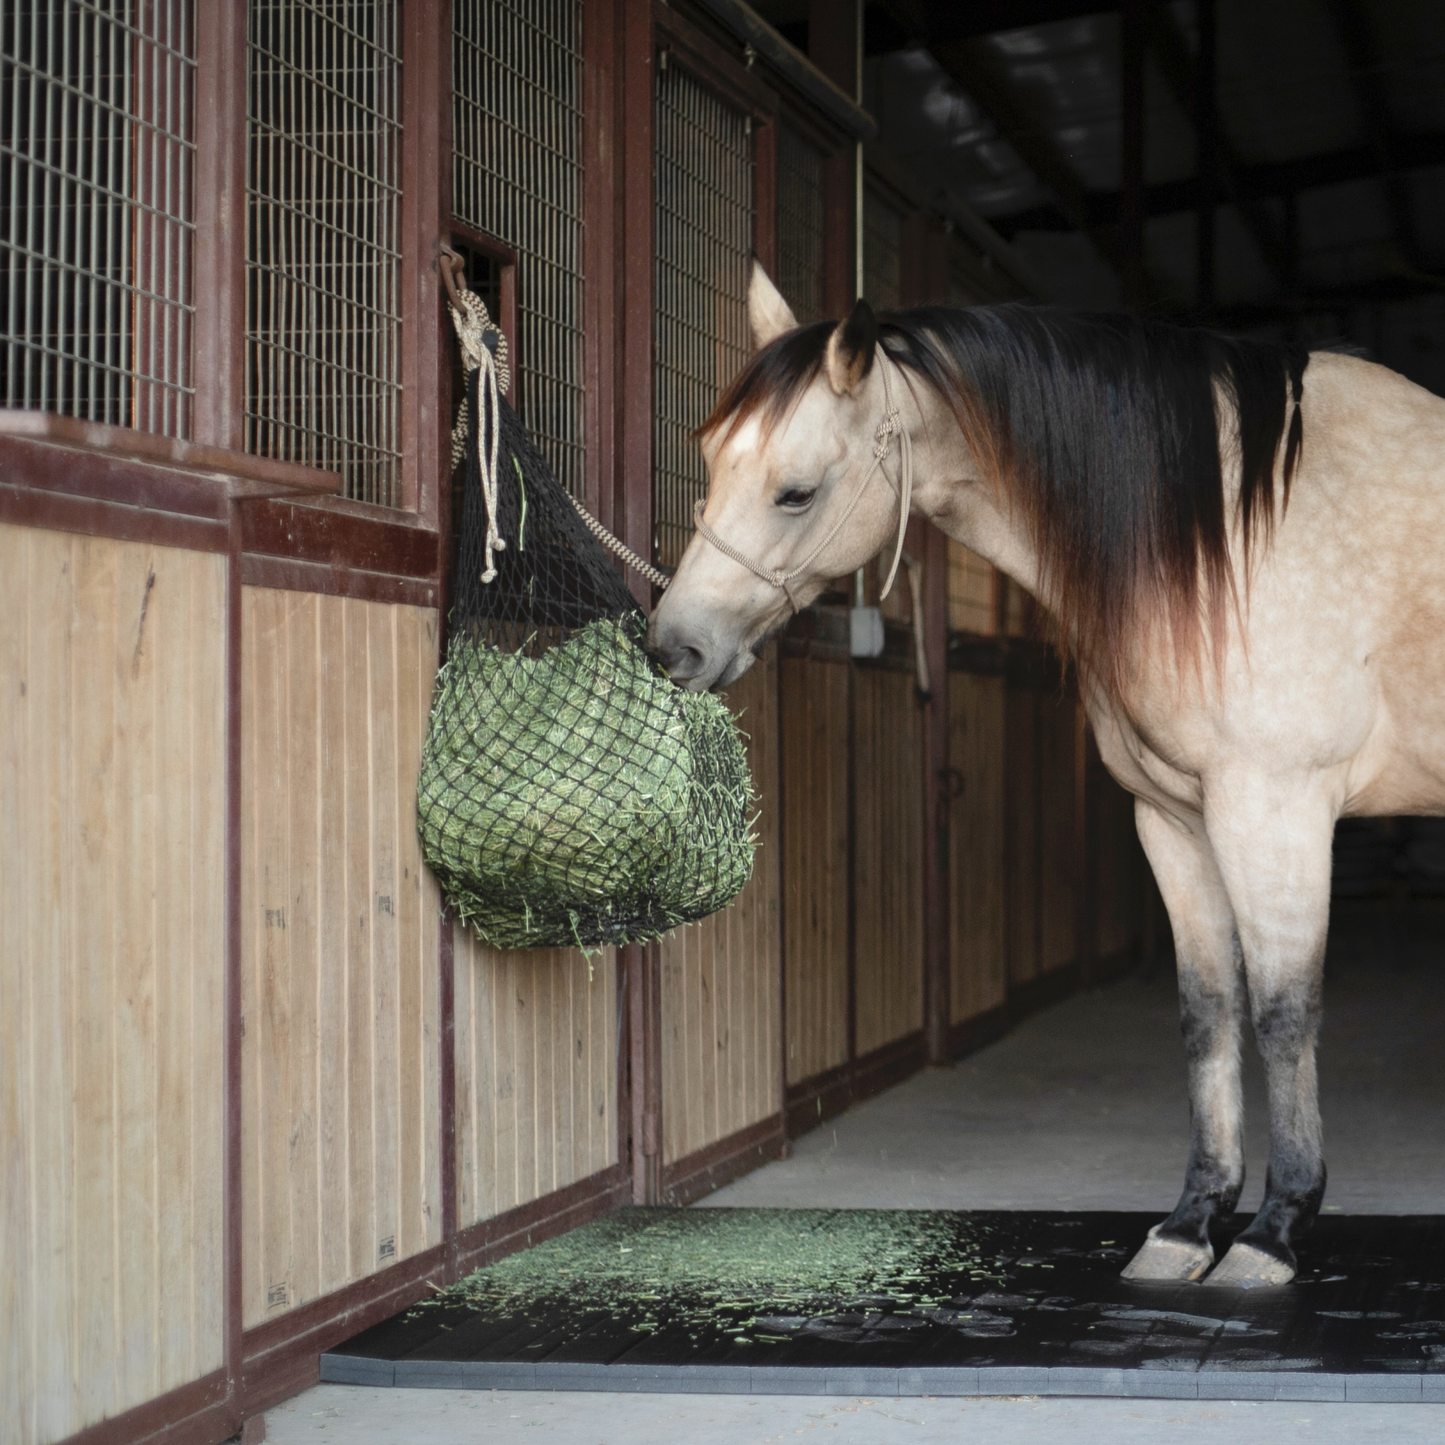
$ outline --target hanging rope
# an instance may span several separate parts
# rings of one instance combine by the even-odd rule
[[[449,248],[443,247],[442,277],[449,295],[451,316],[461,345],[464,369],[468,372],[482,368],[480,394],[484,411],[478,430],[478,457],[488,521],[485,570],[480,580],[489,583],[497,576],[491,554],[507,546],[496,530],[497,499],[498,397],[511,389],[506,336],[491,320],[484,302],[456,278],[464,273],[464,260]],[[668,587],[671,577],[630,549],[588,512],[584,505],[569,493],[569,499],[586,527],[604,547],[662,591]],[[452,470],[456,469],[465,457],[469,417],[467,400],[463,400],[452,435]]]

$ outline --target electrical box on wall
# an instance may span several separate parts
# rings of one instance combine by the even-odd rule
[[[851,658],[873,658],[881,655],[885,645],[884,619],[878,606],[854,605],[850,610],[849,651]]]

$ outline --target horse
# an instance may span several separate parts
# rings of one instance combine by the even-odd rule
[[[1297,1273],[1296,1246],[1318,1213],[1326,1184],[1316,1073],[1334,822],[1342,816],[1445,813],[1445,401],[1362,357],[1116,315],[1075,313],[1019,303],[876,313],[861,299],[844,321],[802,325],[756,263],[746,298],[755,351],[698,432],[710,482],[695,533],[650,623],[648,647],[677,683],[694,690],[727,686],[752,664],[764,644],[830,583],[900,543],[910,514],[926,518],[1033,594],[1074,665],[1103,763],[1135,800],[1137,830],[1173,927],[1190,1101],[1190,1148],[1181,1198],[1123,1269],[1124,1278],[1244,1288],[1285,1284]],[[1270,1142],[1263,1204],[1216,1265],[1212,1234],[1235,1211],[1244,1181],[1240,1049],[1246,1008],[1267,1079]]]

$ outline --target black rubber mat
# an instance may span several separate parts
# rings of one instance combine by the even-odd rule
[[[1288,1287],[1245,1291],[1197,1285],[1127,1284],[1118,1274],[1157,1215],[628,1208],[481,1271],[449,1293],[367,1331],[322,1357],[322,1380],[403,1386],[830,1394],[1082,1394],[1144,1397],[1445,1402],[1445,1218],[1325,1215],[1302,1249],[1300,1276]]]

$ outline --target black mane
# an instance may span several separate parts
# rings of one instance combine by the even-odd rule
[[[1236,585],[1222,456],[1239,467],[1240,576],[1247,582],[1251,544],[1267,540],[1287,501],[1303,442],[1300,400],[1308,353],[1302,345],[1238,338],[1123,315],[1078,313],[1017,303],[959,309],[926,306],[880,317],[881,340],[890,358],[930,383],[947,400],[984,472],[1030,527],[1042,566],[1042,596],[1075,654],[1106,686],[1117,686],[1123,640],[1162,620],[1180,657],[1198,659],[1203,641],[1217,645]],[[776,422],[820,371],[831,324],[820,323],[789,332],[758,352],[725,394],[704,429],[733,425],[754,412]]]

